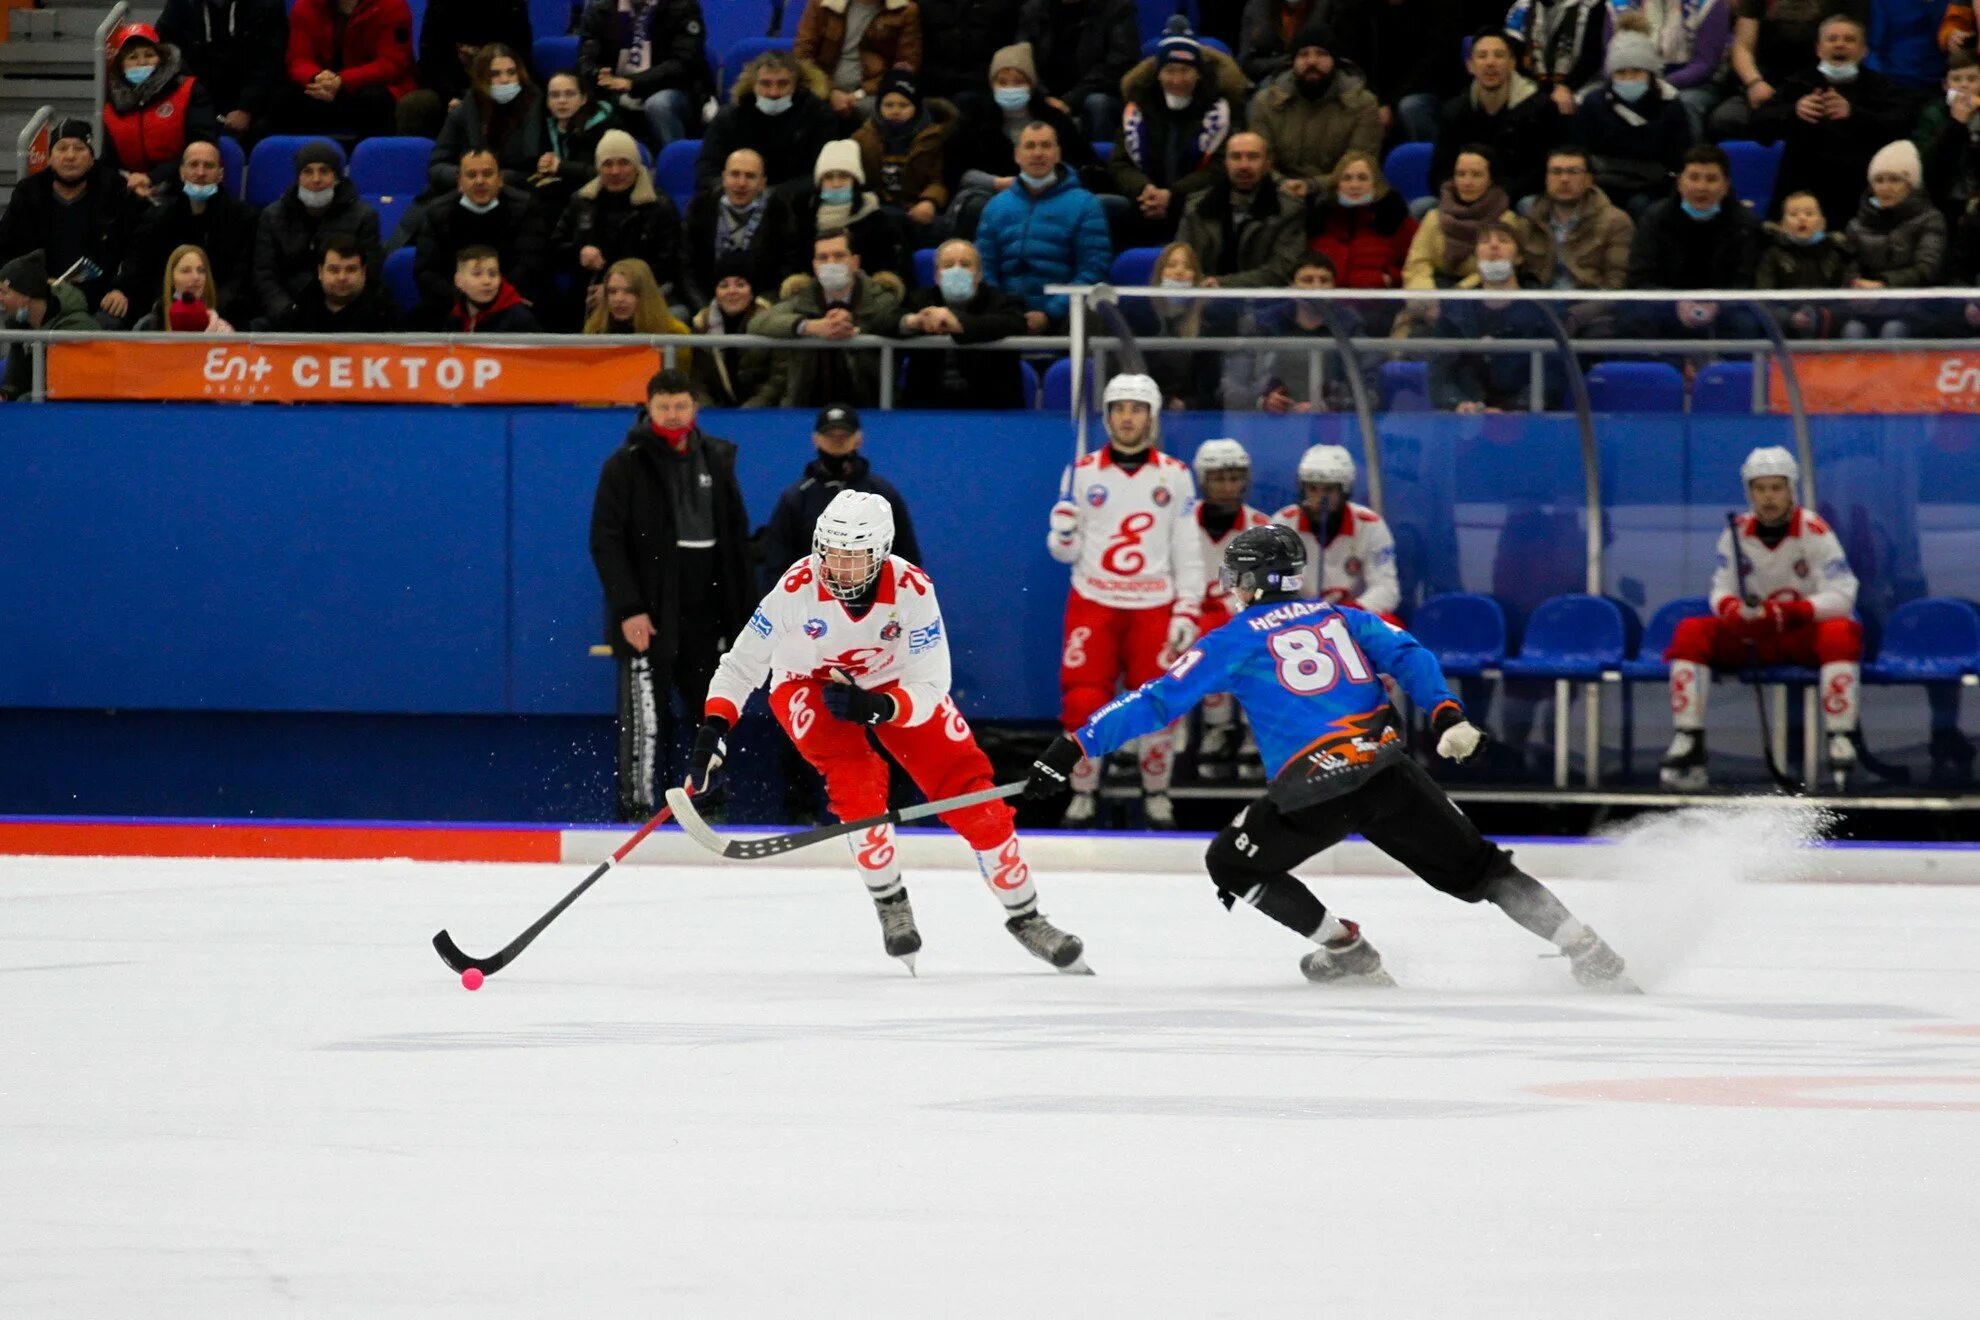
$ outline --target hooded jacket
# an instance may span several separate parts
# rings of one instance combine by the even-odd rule
[[[700,391],[710,406],[752,408],[780,406],[788,388],[789,352],[763,347],[724,348],[724,335],[710,333],[715,310],[712,304],[695,313],[692,324],[693,332],[709,336],[705,347],[698,347],[691,355],[690,370]],[[736,334],[756,333],[756,320],[769,311],[771,303],[759,296],[753,303],[749,319]]]
[[[1064,0],[1026,0],[1018,25],[1017,41],[1031,44],[1040,85],[1077,112],[1090,95],[1118,96],[1120,80],[1137,61],[1141,42],[1136,0],[1084,0],[1079,14],[1066,14]],[[1068,37],[1072,50],[1060,50],[1062,30]],[[1073,71],[1070,77],[1053,78],[1054,69]],[[1060,29],[1061,20],[1078,20],[1072,29]]]
[[[551,149],[546,115],[541,94],[536,88],[526,86],[509,107],[494,106],[488,120],[488,131],[484,131],[483,108],[477,95],[471,91],[448,113],[430,155],[428,168],[429,196],[437,196],[457,187],[460,158],[470,150],[493,149],[506,184],[524,188],[536,172],[540,157]]]
[[[1403,268],[1419,226],[1400,195],[1378,176],[1374,199],[1361,207],[1342,206],[1333,192],[1311,192],[1305,218],[1306,247],[1327,256],[1335,264],[1337,287],[1352,289],[1401,288]]]
[[[1136,65],[1121,81],[1121,94],[1126,102],[1109,167],[1121,194],[1133,199],[1151,185],[1184,195],[1200,191],[1221,177],[1223,147],[1231,134],[1241,128],[1246,83],[1235,62],[1220,52],[1205,47],[1203,72],[1192,100],[1180,111],[1169,110],[1157,77],[1158,66],[1153,56]]]
[[[945,155],[949,139],[961,123],[955,106],[947,100],[931,97],[923,103],[927,119],[899,151],[889,151],[877,116],[866,121],[852,136],[860,148],[864,174],[882,203],[907,210],[925,199],[939,211],[949,202],[950,192],[946,179]]]
[[[860,407],[876,406],[879,398],[880,358],[878,351],[862,349],[803,349],[788,353],[788,379],[782,407],[819,407],[832,401]],[[752,322],[752,332],[778,338],[798,338],[802,322],[824,316],[828,301],[818,280],[809,274],[791,276],[783,286],[779,303]],[[885,335],[897,327],[902,287],[899,278],[888,272],[874,277],[858,270],[844,305],[850,308],[860,335]]]
[[[331,61],[338,58],[339,15],[336,0],[298,0],[290,13],[286,66],[290,82],[301,88],[326,68],[339,73],[346,88],[354,91],[376,86],[385,88],[396,99],[415,89],[412,16],[406,0],[359,0],[351,14],[342,21],[341,67],[333,67]]]
[[[657,191],[645,166],[637,166],[634,186],[623,194],[606,191],[601,178],[595,178],[572,197],[550,239],[551,260],[559,271],[577,272],[580,278],[592,277],[579,268],[579,254],[585,246],[596,246],[602,251],[607,266],[623,258],[645,260],[665,290],[678,291],[682,288],[681,258],[682,224],[673,200]]]
[[[640,103],[662,89],[684,91],[697,107],[715,92],[706,57],[707,36],[699,0],[649,0],[655,11],[651,20],[652,63],[649,68],[629,75],[631,97]],[[631,38],[626,15],[622,15],[615,0],[588,0],[579,25],[578,75],[584,87],[595,87],[598,72],[616,72],[621,52]]]
[[[1106,280],[1113,256],[1109,226],[1099,202],[1062,165],[1057,168],[1056,181],[1037,194],[1020,179],[989,202],[981,212],[976,240],[986,281],[1024,300],[1029,309],[1044,312],[1056,322],[1064,320],[1070,300],[1065,296],[1043,293],[1051,283],[1092,284]]]
[[[656,630],[646,655],[656,665],[671,664],[676,652],[681,595],[673,506],[664,464],[679,462],[653,432],[642,411],[622,445],[606,459],[599,478],[590,527],[590,553],[605,593],[605,637],[619,658],[633,655],[618,625],[641,612],[650,615]],[[736,446],[702,431],[697,424],[687,443],[698,448],[713,486],[715,530],[712,631],[731,638],[747,623],[758,597],[749,565],[749,523],[736,473]]]
[[[1569,122],[1529,78],[1515,72],[1510,80],[1507,103],[1496,113],[1488,113],[1477,105],[1475,84],[1443,103],[1429,180],[1434,189],[1450,178],[1458,155],[1465,146],[1477,144],[1491,148],[1497,158],[1493,176],[1512,200],[1543,192],[1545,160],[1548,149],[1566,139]]]
[[[1176,237],[1194,249],[1203,272],[1216,277],[1224,288],[1278,287],[1287,284],[1305,243],[1303,208],[1301,202],[1280,190],[1284,180],[1274,172],[1262,181],[1255,193],[1248,221],[1240,228],[1235,225],[1234,191],[1227,178],[1192,196],[1186,206]]]
[[[528,297],[538,296],[545,280],[546,240],[544,220],[529,193],[506,186],[500,192],[500,204],[483,216],[463,208],[458,194],[443,196],[425,209],[413,231],[411,244],[415,249],[415,278],[430,316],[452,306],[455,299],[454,278],[457,254],[468,246],[487,245],[500,255],[503,275]]]
[[[181,52],[168,42],[157,46],[160,62],[145,82],[134,86],[112,69],[104,109],[105,159],[126,171],[148,173],[176,163],[189,141],[216,141],[220,129],[210,96],[198,81],[183,72]]]
[[[197,246],[207,253],[219,294],[219,314],[241,328],[261,312],[254,294],[253,267],[257,223],[254,214],[223,187],[206,204],[204,212],[196,214],[181,185],[174,185],[140,220],[115,285],[135,307],[147,305],[159,295],[169,254],[184,244]]]
[[[1369,91],[1359,67],[1341,59],[1321,96],[1311,100],[1302,95],[1290,70],[1272,79],[1251,102],[1251,129],[1264,135],[1271,145],[1274,167],[1289,177],[1309,179],[1319,188],[1331,189],[1336,163],[1350,151],[1360,151],[1380,159],[1383,135],[1377,98]]]
[[[39,330],[45,332],[68,331],[95,331],[101,329],[89,311],[85,297],[80,291],[65,284],[51,286],[48,312]],[[32,361],[28,344],[14,346],[7,355],[4,377],[0,377],[0,398],[15,400],[26,396],[32,390]]]
[[[1873,197],[1867,195],[1854,218],[1847,225],[1847,236],[1854,253],[1851,277],[1877,280],[1892,288],[1922,288],[1937,284],[1948,246],[1946,220],[1923,193],[1916,190],[1895,206],[1887,209],[1876,206]]]
[[[723,108],[706,127],[696,166],[696,190],[703,193],[718,187],[728,156],[744,147],[758,152],[764,160],[768,185],[774,188],[798,180],[810,181],[819,152],[827,143],[844,136],[844,127],[824,99],[829,86],[826,76],[813,67],[803,66],[789,108],[777,116],[764,113],[756,104],[753,73],[740,76],[730,92],[731,105]]]
[[[278,320],[300,293],[315,282],[319,240],[332,236],[353,235],[364,251],[367,270],[382,271],[383,255],[377,213],[360,198],[349,178],[339,179],[330,204],[321,213],[312,213],[304,207],[293,185],[262,212],[254,253],[255,287],[265,317]]]
[[[817,455],[807,464],[799,481],[782,492],[774,509],[758,536],[765,591],[800,557],[810,552],[816,522],[837,494],[847,490],[879,495],[891,506],[895,530],[891,553],[919,567],[923,560],[906,502],[892,484],[872,471],[871,462],[857,450],[840,461],[843,470],[835,475],[822,455]]]
[[[899,66],[918,74],[922,64],[923,41],[918,6],[911,0],[881,0],[860,43],[861,88],[870,96],[877,91],[880,80],[888,70]],[[830,77],[840,60],[847,27],[846,11],[850,0],[809,0],[798,26],[792,54],[799,60],[814,65]]]
[[[269,113],[284,82],[284,64],[288,33],[288,15],[283,0],[237,0],[228,8],[215,14],[206,0],[166,0],[156,26],[161,40],[179,48],[185,71],[198,80],[210,96],[217,115],[241,110],[259,119]]]
[[[1575,289],[1619,290],[1625,287],[1635,226],[1625,211],[1613,204],[1600,187],[1592,187],[1577,208],[1564,240],[1557,245],[1554,233],[1553,202],[1544,195],[1536,197],[1515,226],[1522,258],[1521,267],[1543,287],[1552,287],[1557,264],[1564,267]]]
[[[504,278],[495,297],[486,308],[476,308],[458,291],[444,327],[452,333],[523,334],[542,333],[542,328],[528,302],[508,280]]]

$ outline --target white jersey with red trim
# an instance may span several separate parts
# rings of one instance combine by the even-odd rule
[[[1208,504],[1198,503],[1195,516],[1201,543],[1202,558],[1207,579],[1204,600],[1205,614],[1219,610],[1226,616],[1235,613],[1229,590],[1223,584],[1220,569],[1226,548],[1239,532],[1269,525],[1272,520],[1263,512],[1248,505],[1242,505],[1236,518],[1222,537],[1213,536],[1204,525],[1204,515]]]
[[[1056,558],[1072,565],[1073,592],[1101,605],[1129,609],[1171,606],[1176,613],[1194,617],[1199,611],[1207,587],[1200,535],[1191,514],[1197,501],[1194,480],[1188,465],[1157,450],[1131,474],[1114,462],[1107,447],[1081,458],[1069,472],[1070,499],[1078,509],[1078,526],[1071,536],[1048,535],[1048,547]]]
[[[902,709],[892,724],[917,725],[932,717],[950,691],[951,662],[937,597],[925,572],[893,555],[882,568],[872,607],[857,620],[820,580],[811,555],[796,561],[762,601],[721,660],[710,686],[705,712],[736,723],[748,696],[769,681],[772,687],[809,677],[829,682],[843,669],[861,688],[892,691]]]
[[[1382,517],[1366,506],[1348,502],[1339,528],[1324,548],[1319,546],[1313,521],[1298,503],[1279,510],[1272,520],[1298,532],[1305,546],[1309,566],[1320,565],[1318,574],[1309,570],[1303,593],[1307,598],[1323,598],[1337,604],[1345,602],[1377,614],[1396,614],[1401,598],[1393,535]]]
[[[1738,518],[1740,550],[1746,560],[1746,594],[1761,603],[1770,600],[1810,600],[1818,620],[1848,618],[1853,612],[1859,585],[1838,538],[1821,518],[1797,506],[1791,515],[1787,534],[1771,550],[1758,536],[1758,520],[1751,512]],[[1715,614],[1726,599],[1739,597],[1739,574],[1732,557],[1732,532],[1730,528],[1720,534],[1710,600]]]

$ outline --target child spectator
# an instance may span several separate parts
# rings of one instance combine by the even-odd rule
[[[455,301],[454,275],[460,253],[470,247],[489,247],[500,255],[502,267],[518,288],[532,294],[539,292],[545,278],[545,221],[528,192],[504,186],[495,157],[485,150],[465,153],[459,162],[458,191],[436,199],[421,215],[412,232],[415,278],[424,300],[424,319],[429,325],[443,318]]]
[[[412,16],[405,0],[298,0],[291,11],[286,63],[288,83],[278,98],[275,113],[278,126],[286,133],[337,135],[360,138],[389,134],[394,126],[398,99],[415,89]]]
[[[218,5],[209,0],[166,0],[156,26],[162,44],[168,43],[179,50],[183,69],[209,93],[221,130],[246,141],[266,134],[269,117],[285,81],[283,76],[289,17],[283,0],[238,0]]]
[[[1980,103],[1980,60],[1970,47],[1962,46],[1948,55],[1944,98],[1931,101],[1920,114],[1912,139],[1924,159],[1926,186],[1933,200],[1953,227],[1980,190],[1980,117],[1975,112]]]
[[[672,313],[652,270],[639,258],[626,258],[612,264],[600,285],[601,293],[591,307],[583,323],[583,335],[687,335],[693,332]],[[675,361],[679,370],[692,372],[693,365],[687,349],[675,348]]]
[[[502,273],[501,257],[493,247],[477,245],[461,249],[456,259],[454,281],[456,296],[444,327],[452,333],[527,334],[543,332],[528,303]]]
[[[1037,81],[1051,96],[1057,108],[1075,118],[1089,141],[1104,141],[1112,138],[1121,117],[1120,82],[1138,60],[1140,43],[1136,0],[1026,0],[1018,25],[1018,42],[1029,45],[1036,63]]]
[[[428,0],[419,21],[416,73],[419,88],[399,98],[396,115],[397,131],[402,135],[436,137],[446,116],[468,96],[473,84],[472,69],[483,47],[499,43],[513,52],[531,52],[533,36],[528,0]]]
[[[1090,188],[1112,189],[1111,178],[1076,122],[1039,85],[1030,46],[1021,43],[998,49],[989,64],[990,99],[964,111],[963,119],[945,154],[951,177],[952,200],[947,221],[952,232],[964,238],[975,234],[980,213],[990,199],[1014,185],[1017,179],[1016,146],[1024,128],[1035,121],[1050,125],[1057,136],[1064,164]],[[1097,194],[1103,206],[1116,205],[1123,224],[1131,211],[1126,199],[1114,194]]]
[[[672,199],[657,190],[630,133],[612,129],[603,135],[596,153],[597,177],[578,191],[557,224],[549,246],[558,270],[576,276],[588,312],[595,305],[606,270],[616,262],[637,257],[670,296],[681,287],[681,219]]]
[[[1403,270],[1419,226],[1404,200],[1387,182],[1374,155],[1352,151],[1340,161],[1332,191],[1309,193],[1305,222],[1308,249],[1329,259],[1329,275],[1344,289],[1382,289],[1402,287]]]
[[[930,230],[949,199],[944,150],[958,123],[958,112],[952,102],[934,97],[924,102],[914,77],[900,70],[890,70],[879,83],[876,114],[852,135],[860,150],[864,177],[874,181],[874,192],[881,204],[901,214],[909,226],[910,248],[929,246]]]
[[[364,246],[351,237],[334,235],[323,241],[315,281],[299,294],[273,328],[286,333],[329,334],[368,334],[391,333],[400,329],[400,314],[385,290],[370,281]]]
[[[454,189],[460,157],[471,150],[488,150],[495,154],[506,186],[525,187],[539,170],[550,145],[542,99],[518,54],[508,46],[497,42],[482,46],[472,62],[468,92],[450,109],[430,156],[428,174],[430,187],[436,194]]]
[[[1573,125],[1573,140],[1587,149],[1595,180],[1610,201],[1637,217],[1652,202],[1670,194],[1671,181],[1694,137],[1678,92],[1660,76],[1661,59],[1638,14],[1628,13],[1619,21],[1606,56],[1607,79],[1583,95]]]
[[[1025,303],[982,279],[980,255],[968,240],[950,239],[937,250],[935,286],[911,290],[903,302],[897,333],[903,336],[949,336],[957,345],[976,345],[1026,333]],[[902,408],[1023,410],[1028,402],[1022,373],[1027,371],[1015,354],[930,347],[908,353]]]
[[[1028,332],[1039,335],[1064,325],[1069,298],[1044,292],[1050,284],[1094,284],[1106,279],[1112,257],[1107,221],[1098,202],[1062,163],[1055,129],[1039,121],[1024,128],[1017,145],[1018,181],[995,197],[983,209],[976,237],[986,280],[1026,301]]]
[[[655,149],[688,136],[690,127],[700,129],[703,103],[714,93],[706,56],[706,33],[699,0],[589,0],[580,22],[579,73],[588,88],[622,111],[637,115],[647,140]]]
[[[219,314],[219,293],[207,254],[197,246],[185,245],[172,252],[166,264],[163,284],[158,300],[133,328],[136,332],[233,333],[233,326]]]
[[[1497,174],[1507,195],[1516,201],[1541,192],[1546,151],[1567,136],[1571,118],[1530,79],[1516,70],[1509,39],[1500,31],[1488,29],[1473,38],[1467,66],[1472,77],[1468,88],[1442,105],[1430,173],[1432,187],[1439,187],[1451,178],[1459,152],[1480,144],[1493,150]]]
[[[718,341],[693,354],[693,376],[698,389],[710,406],[748,408],[780,406],[788,386],[788,352],[759,347],[722,348],[718,340],[723,336],[752,334],[755,320],[770,309],[770,304],[755,294],[752,268],[746,257],[730,252],[715,261],[712,299],[693,317],[693,331]]]
[[[1412,241],[1404,267],[1403,287],[1415,290],[1455,286],[1476,273],[1474,245],[1481,226],[1489,221],[1512,225],[1517,218],[1509,208],[1506,191],[1494,181],[1494,164],[1490,150],[1481,146],[1469,146],[1456,153],[1452,175],[1440,188],[1436,206],[1424,216]]]
[[[911,253],[901,221],[881,207],[880,199],[870,186],[858,141],[842,139],[828,143],[820,152],[813,169],[815,188],[802,204],[798,218],[800,228],[811,235],[843,230],[850,238],[863,270],[871,274],[890,272],[899,277],[903,286],[911,272]]]
[[[1811,193],[1797,192],[1784,199],[1781,222],[1763,225],[1763,247],[1755,267],[1755,287],[1764,290],[1840,289],[1850,278],[1851,254],[1843,235],[1829,232],[1818,200]],[[1825,338],[1834,332],[1835,308],[1818,302],[1795,308],[1781,318],[1787,334],[1799,338]]]
[[[843,135],[844,129],[824,99],[829,85],[818,69],[799,65],[787,52],[768,51],[752,60],[738,77],[730,92],[731,104],[720,111],[708,125],[696,166],[696,189],[705,193],[719,185],[724,164],[735,150],[751,149],[762,158],[770,188],[801,191],[823,146]]]
[[[536,161],[529,183],[544,215],[560,215],[575,191],[596,177],[595,153],[604,132],[619,126],[613,109],[590,98],[576,73],[565,69],[550,76],[544,86],[544,152]]]
[[[179,49],[160,42],[154,29],[145,24],[125,24],[111,37],[106,102],[103,111],[106,161],[125,171],[130,185],[140,196],[149,197],[155,171],[160,183],[169,178],[188,142],[217,140],[220,126],[205,88],[183,70]]]
[[[1135,66],[1121,81],[1126,103],[1109,166],[1119,191],[1137,208],[1129,230],[1136,244],[1160,243],[1174,236],[1187,200],[1219,178],[1224,143],[1237,126],[1246,84],[1234,61],[1218,52],[1208,51],[1186,31],[1164,35],[1155,55]]]
[[[263,319],[278,322],[306,288],[315,280],[321,241],[333,234],[353,239],[363,248],[367,269],[379,269],[383,259],[378,216],[343,175],[342,159],[328,142],[308,142],[295,154],[296,184],[263,211],[254,248],[254,281]]]
[[[1873,156],[1868,172],[1870,190],[1846,231],[1855,257],[1849,287],[1857,289],[1926,289],[1937,282],[1945,257],[1947,238],[1945,219],[1922,191],[1922,168],[1916,147],[1906,139],[1887,144]],[[1843,337],[1854,339],[1873,337],[1899,339],[1911,336],[1913,322],[1927,313],[1906,314],[1900,304],[1852,303],[1844,308]]]
[[[823,70],[829,82],[828,102],[833,112],[850,126],[874,113],[881,79],[889,70],[902,69],[913,75],[920,72],[923,48],[919,9],[911,0],[810,0],[800,21],[792,52],[797,60]]]

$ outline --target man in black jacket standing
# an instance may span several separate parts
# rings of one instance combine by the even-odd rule
[[[267,133],[267,118],[284,84],[289,15],[283,0],[166,0],[156,26],[161,41],[176,47],[181,53],[183,70],[206,88],[225,133],[249,142]]]
[[[724,648],[749,619],[757,594],[748,563],[748,520],[735,470],[736,446],[699,429],[692,383],[682,371],[664,370],[648,381],[645,408],[624,442],[605,462],[598,485],[590,528],[590,551],[607,599],[607,638],[619,663],[617,812],[622,820],[643,820],[654,813],[657,787],[679,781],[665,767],[671,696],[678,689],[688,728],[697,725],[711,679]]]
[[[922,567],[922,557],[905,501],[893,484],[873,473],[870,462],[859,452],[864,438],[858,411],[845,404],[831,404],[821,409],[814,424],[813,440],[817,451],[799,481],[784,491],[761,533],[763,589],[767,591],[801,557],[811,552],[814,527],[824,510],[841,491],[850,490],[879,495],[891,506],[896,530],[891,553]]]

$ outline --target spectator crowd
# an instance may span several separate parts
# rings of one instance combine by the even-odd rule
[[[1895,302],[1822,302],[1825,288],[1915,290],[1980,284],[1980,68],[1971,3],[1828,0],[1138,0],[1178,14],[1148,43],[1136,0],[805,0],[795,34],[721,77],[709,57],[703,0],[590,0],[571,14],[572,68],[538,67],[527,0],[428,0],[417,26],[405,0],[167,0],[155,22],[126,24],[110,39],[101,151],[89,121],[55,124],[46,168],[17,185],[0,226],[0,292],[31,324],[176,331],[690,333],[708,338],[687,369],[706,402],[736,407],[877,403],[879,356],[867,348],[780,352],[726,337],[940,339],[908,353],[905,404],[1010,408],[1022,402],[1018,358],[954,347],[1066,331],[1067,303],[1050,285],[1101,281],[1124,250],[1156,251],[1148,283],[1170,288],[1671,290],[1671,302],[1576,306],[1573,332],[1705,339],[1751,332],[1746,313],[1680,296],[1696,288],[1808,290],[1787,321],[1793,335],[1897,338],[1980,328],[1980,305],[1940,315]],[[1170,352],[1155,372],[1171,407],[1329,407],[1269,353]],[[1466,338],[1544,334],[1518,306],[1425,300],[1342,308],[1359,332]],[[1175,297],[1145,302],[1143,330],[1173,336],[1330,334],[1311,305],[1255,303],[1239,318]],[[385,134],[431,139],[423,191],[386,223],[349,175],[355,144]],[[279,197],[257,213],[242,202],[218,145],[274,136],[299,135]],[[1528,388],[1488,355],[1435,384],[1445,406],[1494,407]],[[1779,144],[1779,174],[1770,196],[1739,198],[1725,141]],[[691,191],[671,196],[654,172],[667,152],[693,152]],[[410,290],[387,296],[387,254],[410,251]]]

